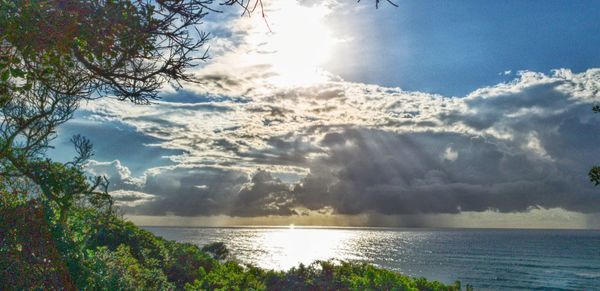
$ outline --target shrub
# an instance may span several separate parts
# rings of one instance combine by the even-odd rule
[[[318,261],[306,266],[302,264],[285,272],[268,270],[223,259],[229,252],[223,243],[217,243],[201,248],[191,244],[168,241],[113,215],[107,215],[92,208],[77,207],[71,210],[65,227],[57,221],[55,212],[32,202],[12,207],[0,207],[0,216],[4,222],[0,224],[0,289],[37,289],[43,287],[58,289],[139,290],[355,290],[460,290],[460,283],[448,285],[422,278],[414,279],[401,274],[364,263],[331,261]]]

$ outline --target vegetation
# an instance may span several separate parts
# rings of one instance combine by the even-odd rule
[[[203,250],[194,245],[168,241],[119,218],[114,215],[108,215],[91,207],[76,207],[71,210],[65,229],[57,223],[59,213],[43,206],[38,200],[29,200],[8,206],[4,204],[1,210],[0,233],[0,290],[18,290],[47,288],[121,290],[215,290],[364,290],[460,290],[460,282],[450,286],[422,278],[416,279],[364,263],[320,261],[307,266],[301,265],[286,272],[268,270],[224,260],[227,252],[222,243],[210,245]]]
[[[588,175],[588,176],[590,180],[595,186],[599,186],[600,184],[600,166],[594,166],[589,170]],[[596,105],[592,107],[593,112],[596,113],[600,113],[600,105]]]

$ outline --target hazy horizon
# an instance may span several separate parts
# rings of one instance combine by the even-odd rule
[[[435,215],[416,217],[383,216],[379,215],[373,216],[364,215],[358,216],[332,216],[310,217],[271,217],[239,218],[224,216],[201,217],[161,216],[135,216],[125,215],[125,218],[141,226],[158,227],[274,227],[282,228],[297,227],[308,227],[327,228],[331,227],[368,228],[378,227],[387,228],[403,228],[450,229],[454,228],[481,229],[568,229],[574,230],[579,229],[600,230],[600,215],[580,215],[555,209],[547,211],[552,213],[514,213],[510,214],[470,213],[459,215]]]

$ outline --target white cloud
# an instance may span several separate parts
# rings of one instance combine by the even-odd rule
[[[157,196],[137,191],[129,190],[116,190],[109,193],[115,200],[116,206],[133,207],[137,206],[154,201]]]
[[[86,171],[93,176],[105,176],[110,180],[111,184],[109,189],[130,189],[139,187],[145,183],[144,177],[133,177],[130,170],[125,166],[123,166],[119,160],[115,160],[111,162],[102,162],[91,160],[86,165]]]
[[[540,140],[538,137],[536,132],[531,132],[528,137],[529,141],[527,142],[526,147],[527,148],[531,150],[540,157],[544,159],[547,159],[551,161],[554,160],[548,154],[541,144]]]
[[[443,154],[441,156],[443,160],[446,160],[452,162],[456,161],[456,160],[458,157],[458,152],[454,150],[450,147],[447,147]]]

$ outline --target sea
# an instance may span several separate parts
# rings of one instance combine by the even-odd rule
[[[143,227],[148,230],[167,239],[191,243],[201,246],[214,242],[224,242],[235,260],[271,269],[286,270],[302,263],[306,265],[317,260],[336,260],[363,261],[408,275],[449,283],[460,280],[464,286],[469,283],[477,290],[600,290],[600,230],[525,230],[503,229],[409,229],[387,228],[311,228],[291,227],[215,227],[195,228],[173,227]]]

